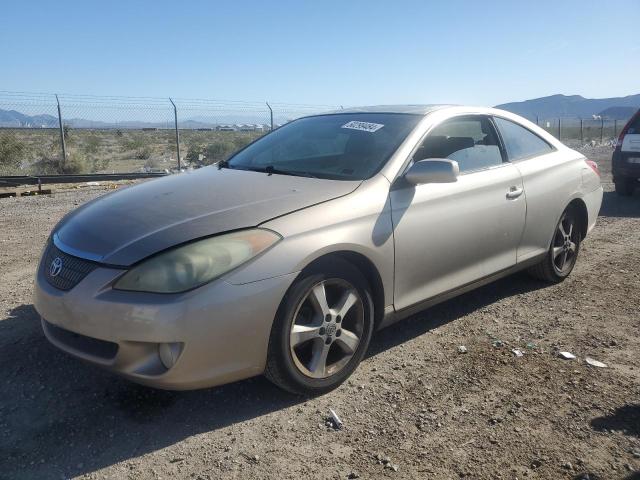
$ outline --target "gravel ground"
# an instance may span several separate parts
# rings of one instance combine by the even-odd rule
[[[62,215],[84,202],[108,191],[102,187],[61,190],[50,197],[30,197],[0,200],[0,478],[209,478],[413,478],[446,479],[455,478],[638,479],[640,467],[640,384],[638,294],[640,287],[640,195],[622,199],[611,192],[609,168],[610,149],[593,149],[587,155],[601,163],[606,193],[598,224],[585,243],[572,276],[562,284],[550,287],[520,273],[430,309],[375,335],[369,355],[348,382],[334,392],[312,400],[290,396],[260,377],[219,388],[190,392],[164,392],[137,386],[69,357],[47,344],[31,302],[33,270],[48,232]],[[330,407],[345,421],[342,430],[334,430],[326,421]],[[594,368],[584,363],[586,355],[607,363],[609,368]],[[577,360],[562,360],[555,355],[559,349],[575,353]],[[511,349],[520,348],[525,356],[515,357]],[[457,351],[464,344],[467,354]]]

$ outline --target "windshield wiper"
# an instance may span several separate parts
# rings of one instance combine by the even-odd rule
[[[251,167],[245,167],[246,170],[258,172],[265,173],[269,176],[273,174],[287,175],[294,176],[314,178],[319,178],[310,172],[302,171],[298,171],[284,170],[276,168],[272,165],[269,165],[263,168]]]

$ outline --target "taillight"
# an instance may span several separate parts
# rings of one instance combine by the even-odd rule
[[[625,135],[626,135],[630,127],[640,116],[640,111],[636,112],[626,124],[621,131],[616,144],[616,147],[621,147],[623,143]]]
[[[597,163],[593,161],[586,159],[585,162],[600,178],[601,175]]]

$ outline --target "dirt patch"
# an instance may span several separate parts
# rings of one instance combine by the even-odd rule
[[[520,273],[423,312],[376,335],[367,358],[347,383],[330,394],[312,400],[290,396],[260,378],[212,389],[192,392],[163,392],[140,387],[68,357],[48,344],[41,332],[38,318],[31,304],[32,280],[40,251],[51,228],[68,210],[109,191],[101,187],[68,189],[49,196],[0,199],[0,478],[302,478],[497,478],[594,479],[639,478],[634,471],[640,468],[640,370],[639,353],[640,227],[640,194],[622,199],[611,192],[610,149],[592,149],[587,155],[601,164],[606,191],[599,224],[586,241],[573,275],[561,285],[549,286]],[[345,424],[340,431],[327,424],[330,407],[336,411]],[[609,368],[599,369],[585,365],[586,355],[607,363]],[[569,350],[579,358],[573,362],[556,357],[557,350]],[[524,356],[516,358],[511,349],[523,350]]]

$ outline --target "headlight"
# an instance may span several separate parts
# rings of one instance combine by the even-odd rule
[[[251,229],[212,237],[186,244],[155,256],[132,268],[116,282],[114,288],[122,290],[162,293],[174,293],[183,292],[207,283],[246,262],[268,248],[282,238],[272,231],[261,229]]]

